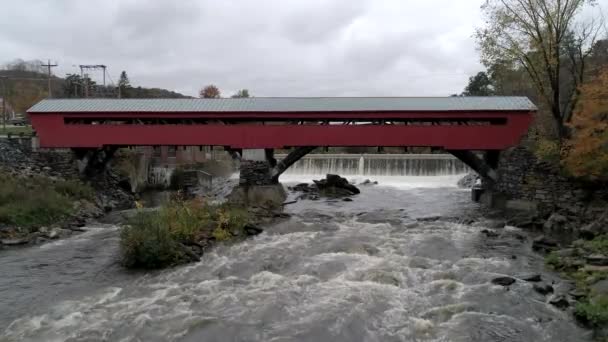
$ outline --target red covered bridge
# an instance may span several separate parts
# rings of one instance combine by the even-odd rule
[[[447,97],[443,98],[369,97],[352,98],[257,98],[233,99],[45,99],[27,111],[39,138],[40,148],[71,148],[85,150],[142,145],[206,146],[217,145],[235,149],[266,149],[298,147],[363,146],[432,146],[450,151],[467,163],[472,164],[465,152],[474,150],[497,151],[516,145],[527,130],[536,107],[525,97]]]

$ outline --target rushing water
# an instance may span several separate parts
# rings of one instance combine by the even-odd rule
[[[589,341],[588,333],[577,327],[568,315],[547,304],[545,297],[535,293],[530,283],[518,281],[509,288],[492,285],[490,279],[502,275],[516,275],[529,272],[542,273],[546,281],[558,280],[554,275],[542,272],[542,259],[530,252],[530,243],[516,238],[521,232],[514,228],[504,228],[499,238],[488,238],[480,232],[490,223],[481,218],[475,224],[465,224],[461,218],[478,215],[478,206],[469,200],[470,193],[453,187],[456,177],[380,177],[380,186],[365,186],[352,203],[336,200],[302,201],[287,207],[293,218],[271,227],[259,236],[231,246],[219,246],[204,256],[201,262],[169,270],[145,273],[124,271],[116,263],[118,232],[116,227],[90,227],[90,232],[44,246],[1,252],[0,262],[0,341],[341,341],[564,341]],[[285,176],[283,182],[299,182],[313,177]]]
[[[377,176],[439,176],[463,174],[471,171],[466,165],[451,155],[437,154],[317,154],[312,154],[304,157],[287,170],[287,175],[317,175],[329,172],[342,175]],[[276,157],[280,159],[281,155]]]

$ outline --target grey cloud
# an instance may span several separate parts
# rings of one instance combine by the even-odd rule
[[[470,74],[480,69],[472,35],[474,28],[480,21],[479,6],[484,0],[469,0],[456,3],[451,0],[406,1],[400,0],[326,0],[293,1],[279,0],[199,0],[162,1],[144,0],[114,0],[98,2],[93,7],[89,1],[73,0],[59,0],[42,5],[38,2],[16,1],[5,6],[12,14],[0,22],[0,63],[16,58],[57,60],[60,66],[54,70],[59,75],[78,70],[71,65],[94,63],[107,64],[114,81],[122,69],[127,71],[133,84],[151,87],[162,87],[193,95],[205,84],[216,83],[226,96],[241,88],[248,88],[256,96],[448,95],[462,90]]]

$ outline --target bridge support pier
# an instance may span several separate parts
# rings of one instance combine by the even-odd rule
[[[316,147],[299,147],[294,150],[278,163],[274,156],[274,150],[270,149],[242,150],[240,167],[239,186],[234,189],[230,197],[233,202],[238,202],[250,206],[277,207],[281,206],[287,196],[282,186],[279,182],[280,175],[296,162],[309,153],[313,151]]]
[[[104,171],[118,149],[118,147],[112,146],[108,146],[100,149],[88,149],[76,148],[72,149],[75,156],[78,162],[79,173],[83,176],[92,176],[100,173]]]
[[[484,155],[483,159],[471,151],[463,150],[449,150],[449,152],[479,174],[485,182],[494,183],[497,179],[497,175],[495,170],[498,163],[499,151],[486,151]]]

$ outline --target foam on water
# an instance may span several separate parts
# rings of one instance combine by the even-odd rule
[[[0,336],[0,340],[59,341],[123,340],[158,341],[475,341],[583,341],[588,340],[567,316],[555,311],[536,296],[530,284],[518,282],[508,291],[489,282],[493,277],[539,266],[542,262],[529,253],[526,245],[508,245],[507,251],[487,249],[481,225],[466,225],[444,220],[419,220],[415,218],[438,214],[445,217],[463,214],[476,207],[468,201],[469,195],[454,188],[451,180],[435,178],[424,181],[400,178],[400,184],[394,186],[386,179],[378,179],[380,186],[362,187],[362,194],[349,203],[338,201],[301,201],[288,207],[292,219],[267,228],[263,234],[234,245],[218,246],[203,256],[201,262],[160,272],[153,272],[97,289],[90,293],[50,305],[42,314],[25,315],[14,321]],[[513,253],[519,256],[516,261],[509,258]],[[294,182],[301,182],[304,177],[299,176]]]

